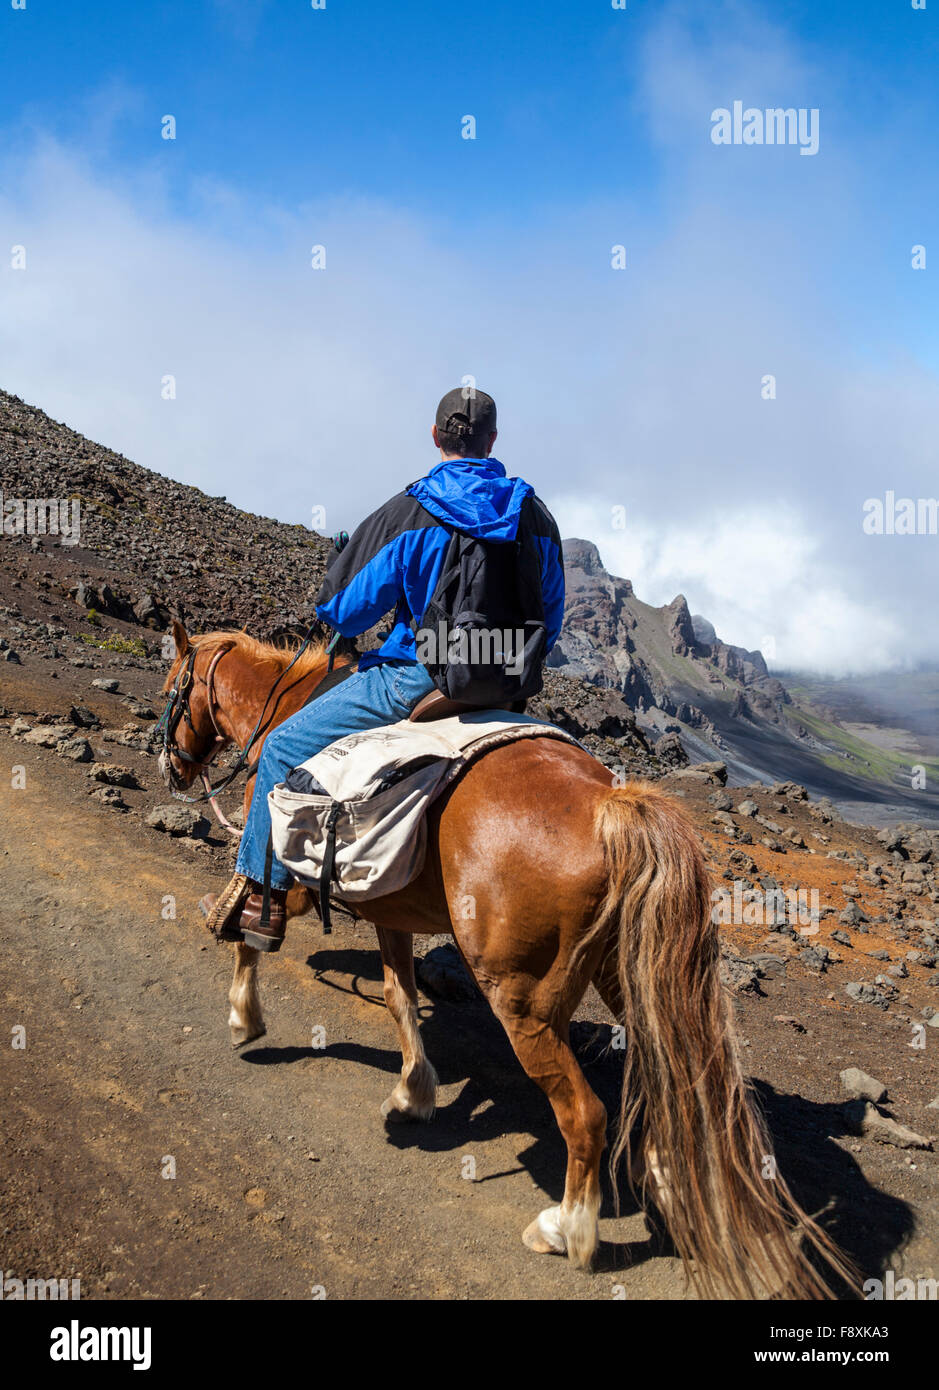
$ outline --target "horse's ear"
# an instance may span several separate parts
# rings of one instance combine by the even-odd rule
[[[190,645],[188,635],[182,623],[174,618],[172,626],[172,634],[176,650],[177,657],[182,658],[187,654]]]

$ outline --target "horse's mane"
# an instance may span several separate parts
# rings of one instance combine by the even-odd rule
[[[262,642],[242,630],[219,630],[190,637],[190,644],[201,652],[213,653],[223,646],[237,646],[248,660],[262,666],[273,666],[276,670],[283,671],[299,649],[300,642]],[[324,667],[327,661],[325,642],[311,642],[292,668],[290,677],[300,679]],[[178,656],[165,683],[168,689],[179,662]]]

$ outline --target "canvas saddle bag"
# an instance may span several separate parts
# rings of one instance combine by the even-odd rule
[[[474,759],[490,749],[523,737],[545,736],[577,744],[577,740],[559,728],[529,716],[483,710],[421,724],[407,720],[343,737],[301,764],[269,793],[273,853],[300,883],[319,890],[324,930],[329,931],[328,902],[330,888],[337,898],[353,904],[402,889],[421,872],[427,844],[426,811],[435,798]]]

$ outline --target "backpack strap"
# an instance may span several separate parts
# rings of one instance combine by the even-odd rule
[[[335,800],[330,809],[326,823],[326,846],[319,883],[320,912],[324,935],[332,933],[329,892],[334,870],[336,847],[336,826],[341,810],[341,803]]]

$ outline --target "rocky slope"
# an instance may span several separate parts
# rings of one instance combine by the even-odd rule
[[[156,474],[89,440],[14,397],[0,391],[0,461],[6,530],[0,545],[0,659],[13,663],[37,655],[54,680],[62,663],[81,668],[113,663],[164,672],[169,651],[163,635],[172,617],[180,617],[193,632],[240,626],[265,639],[296,636],[308,628],[332,543],[306,528],[244,513],[224,500]],[[577,677],[549,673],[545,690],[533,709],[565,727],[608,764],[650,776],[688,760],[677,740],[668,740],[655,755],[626,700]],[[79,505],[77,542],[58,534],[16,534],[16,503],[28,499],[55,499]],[[375,639],[376,631],[359,640],[363,651]]]
[[[161,476],[89,440],[14,397],[0,391],[0,461],[9,532],[12,499],[69,499],[80,504],[78,542],[59,545],[57,536],[3,536],[4,575],[57,600],[69,599],[80,609],[154,631],[166,628],[170,615],[180,616],[197,631],[219,626],[246,626],[266,638],[307,624],[330,550],[329,542],[304,528],[246,514],[224,500]]]

